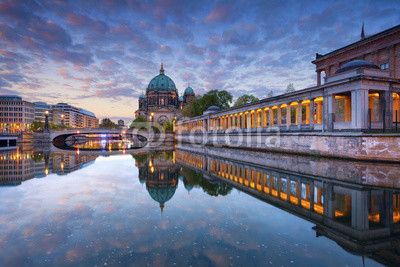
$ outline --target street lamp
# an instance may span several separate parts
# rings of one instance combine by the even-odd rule
[[[61,115],[61,128],[64,129],[64,115]]]
[[[151,128],[150,130],[153,131],[153,127],[154,113],[152,112],[150,116]]]
[[[49,131],[49,122],[48,120],[49,112],[47,109],[45,112],[45,122],[44,131],[47,132]]]

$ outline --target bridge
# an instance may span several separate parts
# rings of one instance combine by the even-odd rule
[[[133,130],[118,129],[102,128],[81,128],[77,129],[69,129],[55,130],[51,130],[49,138],[53,145],[59,148],[64,147],[66,139],[71,136],[78,135],[87,135],[91,134],[106,135],[119,135],[120,137],[125,136],[140,136],[147,140],[152,139],[152,133],[147,131],[133,129]],[[144,140],[139,140],[142,141]]]
[[[125,129],[91,128],[81,128],[77,129],[50,130],[49,138],[50,142],[57,148],[66,148],[65,143],[66,139],[71,136],[78,135],[101,134],[112,135],[119,135],[120,137],[124,136],[139,137],[138,140],[141,143],[140,146],[148,144],[150,147],[154,148],[162,146],[165,144],[173,144],[175,139],[174,138],[174,132],[160,132],[148,131],[140,129],[131,129],[125,130]]]

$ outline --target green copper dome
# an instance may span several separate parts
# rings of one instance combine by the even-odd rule
[[[139,97],[139,99],[145,99],[147,97],[143,94],[142,93]]]
[[[182,102],[183,101],[183,97],[181,95],[178,99],[179,102]]]
[[[194,94],[194,90],[189,86],[185,89],[184,94]]]
[[[147,91],[152,90],[156,90],[175,91],[177,94],[177,90],[175,84],[172,79],[164,74],[163,64],[162,66],[161,64],[160,74],[154,77],[150,82],[147,88]]]

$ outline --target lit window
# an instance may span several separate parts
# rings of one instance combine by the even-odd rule
[[[384,70],[388,70],[389,68],[389,63],[383,63],[385,64],[381,64],[380,67],[380,68]]]

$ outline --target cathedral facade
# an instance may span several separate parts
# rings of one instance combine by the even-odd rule
[[[139,96],[139,108],[135,113],[135,117],[143,116],[149,120],[163,125],[165,121],[171,122],[175,119],[181,117],[181,111],[183,107],[188,104],[190,98],[195,96],[194,90],[189,86],[185,89],[184,94],[180,96],[173,80],[165,74],[163,64],[161,64],[160,73],[151,80],[146,89],[146,93]]]

